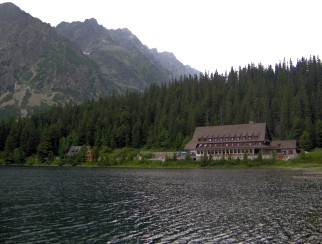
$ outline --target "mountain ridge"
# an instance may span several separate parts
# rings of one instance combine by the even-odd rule
[[[175,78],[179,78],[180,75],[199,74],[199,71],[193,69],[189,66],[185,66],[173,55],[165,55],[162,53],[158,53],[157,49],[150,49],[145,45],[127,28],[121,29],[108,29],[98,23],[95,18],[87,19],[83,22],[79,21],[75,21],[70,23],[64,22],[60,23],[56,27],[57,32],[71,41],[75,43],[94,61],[99,64],[101,68],[107,75],[116,74],[120,76],[120,84],[126,86],[132,86],[138,89],[143,89],[152,83],[163,83]],[[154,72],[149,72],[151,70]]]
[[[70,101],[79,102],[87,98],[91,99],[96,97],[123,93],[127,90],[133,90],[142,91],[153,83],[159,84],[170,81],[178,75],[173,72],[157,56],[159,52],[152,51],[146,46],[128,29],[109,30],[99,24],[95,18],[70,23],[62,22],[56,28],[35,18],[12,3],[2,3],[0,8],[0,117],[5,117],[9,115],[25,115],[31,112],[37,107],[46,107],[58,103],[64,103]],[[70,31],[70,35],[62,35],[63,29]],[[182,64],[178,60],[177,64]]]

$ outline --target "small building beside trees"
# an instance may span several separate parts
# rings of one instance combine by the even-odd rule
[[[276,155],[277,158],[285,160],[296,156],[298,152],[297,144],[296,140],[286,140],[272,141],[268,128],[266,123],[257,123],[249,122],[251,123],[245,124],[197,127],[195,130],[192,140],[186,144],[185,149],[186,150],[190,151],[190,157],[195,160],[198,160],[204,156],[212,157],[212,159],[217,160],[227,157],[234,159],[238,158],[243,159],[246,154],[248,159],[255,159],[260,157],[264,159],[269,159]]]
[[[94,156],[93,151],[90,146],[71,146],[67,154],[67,156],[72,157],[72,156],[76,156],[78,155],[83,156],[86,161],[93,161]]]

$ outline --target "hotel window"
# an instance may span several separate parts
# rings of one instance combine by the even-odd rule
[[[234,141],[234,137],[231,137],[231,140]]]
[[[220,141],[224,140],[222,139],[224,138],[220,138]]]
[[[242,140],[245,140],[247,138],[244,136],[243,135]]]
[[[229,144],[224,144],[227,146],[229,146]]]
[[[217,141],[217,138],[213,139],[216,141]]]
[[[213,141],[211,140],[213,139],[209,138],[209,142]]]
[[[240,140],[240,137],[235,138],[238,140]]]
[[[228,141],[229,139],[229,137],[225,137],[225,140]]]
[[[249,135],[248,140],[251,140],[252,138],[252,136],[250,136]]]

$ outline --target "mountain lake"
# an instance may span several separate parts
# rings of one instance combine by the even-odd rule
[[[322,178],[320,174],[304,170],[288,169],[144,169],[57,167],[10,167],[2,166],[0,170],[0,205],[1,209],[0,222],[0,243],[7,243],[124,243],[272,243],[322,243]]]

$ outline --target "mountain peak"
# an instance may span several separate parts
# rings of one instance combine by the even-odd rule
[[[14,9],[22,11],[21,10],[18,6],[17,6],[14,4],[10,2],[6,2],[1,4],[0,5],[1,8],[5,8],[14,10]]]
[[[96,19],[94,18],[89,18],[91,19],[87,19],[83,22],[86,24],[93,25],[99,25]]]
[[[23,11],[17,6],[14,4],[10,2],[8,2],[0,4],[0,16],[2,20],[9,21],[13,21],[22,16],[28,16],[32,17],[30,15]]]

